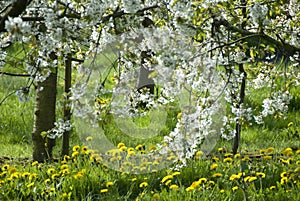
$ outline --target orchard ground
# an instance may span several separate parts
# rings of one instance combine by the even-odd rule
[[[1,144],[0,151],[1,158],[0,163],[0,200],[241,200],[245,197],[249,200],[300,200],[300,175],[299,102],[299,97],[295,90],[288,114],[285,119],[279,117],[268,120],[262,126],[254,126],[244,125],[241,137],[240,153],[235,155],[230,154],[232,142],[220,139],[211,153],[207,157],[200,151],[189,161],[186,167],[177,170],[170,166],[160,170],[153,169],[153,162],[146,162],[137,167],[129,163],[121,163],[119,171],[109,169],[103,161],[104,155],[89,147],[94,139],[88,136],[84,139],[80,139],[74,127],[71,139],[72,146],[71,155],[55,162],[41,164],[30,160],[32,148],[31,141],[33,99],[21,103],[16,95],[10,95],[0,107],[1,112],[0,131]],[[121,133],[114,123],[102,124],[108,139],[118,148],[108,153],[110,162],[118,161],[121,157],[128,158],[134,155],[141,155],[146,154],[157,148],[156,143],[176,125],[178,110],[174,107],[169,109],[167,125],[158,137],[149,140],[133,139]],[[0,87],[1,100],[11,92],[20,88],[24,82],[24,78],[8,78],[1,76]],[[247,100],[254,104],[262,91],[254,94]],[[138,172],[151,168],[151,173],[141,174],[133,174]],[[60,139],[58,138],[56,155],[57,160],[59,155]],[[174,156],[170,155],[166,160],[175,160]],[[137,119],[138,123],[143,124],[144,119]],[[130,168],[131,172],[123,171]]]

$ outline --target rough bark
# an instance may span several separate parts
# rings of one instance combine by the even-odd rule
[[[50,139],[40,134],[44,131],[46,132],[50,130],[54,127],[55,117],[56,102],[57,80],[57,72],[52,72],[48,78],[43,82],[38,82],[37,85],[36,99],[34,113],[34,125],[32,134],[33,148],[33,160],[36,161],[43,162],[46,160],[52,159],[52,150],[55,144],[55,139]],[[38,89],[43,88],[42,91]]]
[[[71,117],[71,109],[69,105],[70,99],[69,101],[70,95],[71,82],[72,66],[72,58],[70,54],[69,54],[65,62],[65,91],[64,89],[65,95],[64,109],[63,113],[64,117],[64,121],[70,121]],[[63,137],[62,146],[62,154],[61,152],[62,157],[66,155],[69,155],[69,146],[70,131],[65,131],[63,134],[62,139]]]

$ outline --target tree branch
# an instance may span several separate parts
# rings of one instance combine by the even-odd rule
[[[0,76],[3,75],[11,76],[20,77],[30,77],[30,75],[28,74],[17,74],[13,73],[5,72],[0,71]]]
[[[219,20],[215,18],[214,21],[214,25],[218,27],[223,26],[227,29],[234,32],[241,34],[243,36],[249,36],[266,41],[276,46],[281,50],[284,55],[288,56],[292,55],[296,52],[300,52],[300,48],[298,48],[294,46],[283,42],[284,41],[279,41],[275,39],[270,36],[263,33],[259,33],[251,32],[241,28],[234,26],[224,19]]]
[[[5,22],[8,18],[9,17],[17,17],[25,11],[27,7],[30,3],[33,0],[17,0],[15,1],[7,7],[5,8],[1,14],[0,21],[0,33],[5,31]]]

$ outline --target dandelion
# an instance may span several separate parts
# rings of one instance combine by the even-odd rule
[[[211,164],[210,167],[211,170],[215,170],[218,166],[215,162],[214,164]]]
[[[297,156],[298,155],[300,154],[300,150],[299,148],[296,152]]]
[[[139,151],[145,150],[145,145],[140,144],[136,146],[135,149]]]
[[[288,178],[286,177],[282,177],[280,181],[281,186],[282,185],[288,182]]]
[[[108,188],[112,186],[113,186],[114,183],[112,182],[106,182],[106,187]]]
[[[263,158],[266,160],[271,160],[272,158],[272,156],[264,156]]]
[[[152,151],[153,149],[153,151],[157,149],[156,146],[152,145],[149,147],[149,151],[150,149]]]
[[[188,187],[184,190],[188,191],[186,192],[193,191],[195,188],[191,186],[189,187]]]
[[[281,152],[283,153],[281,154],[288,156],[292,156],[293,154],[293,152],[291,148],[287,148]]]
[[[280,175],[281,178],[286,177],[288,176],[288,172],[284,171],[286,172],[282,172]]]
[[[198,160],[200,159],[201,155],[203,155],[203,152],[201,151],[197,151],[195,155],[195,159]]]
[[[31,165],[34,166],[38,165],[38,161],[34,161],[34,163],[33,161]]]
[[[174,184],[169,187],[169,188],[173,190],[178,190],[180,188],[176,185]]]
[[[159,194],[155,193],[154,195],[153,193],[153,199],[158,200],[159,200]]]
[[[100,193],[104,193],[108,192],[108,189],[102,189],[101,188]]]
[[[222,189],[221,188],[220,193],[224,193],[225,191],[226,190]]]
[[[68,197],[68,194],[67,193],[63,193],[62,196],[63,199]]]
[[[53,180],[59,177],[61,175],[57,174],[53,174],[51,177]]]
[[[276,150],[272,147],[268,147],[266,150],[267,153],[271,153],[275,151]]]
[[[267,153],[267,150],[263,149],[261,151],[260,149],[260,154],[264,154],[263,155]]]
[[[224,176],[220,173],[216,173],[211,176],[215,178],[216,178]]]
[[[11,167],[7,164],[6,164],[2,166],[1,170],[4,171],[6,171]]]
[[[28,188],[32,187],[32,185],[33,187],[35,183],[33,182],[32,182],[28,184],[27,187]]]
[[[144,188],[148,186],[148,183],[146,182],[142,182],[139,186],[140,188]]]
[[[127,149],[127,147],[125,146],[123,146],[119,148],[121,151],[126,151]]]
[[[77,145],[75,146],[74,146],[72,150],[74,151],[72,152],[76,152],[81,148],[79,147],[81,146]]]
[[[134,182],[138,179],[136,178],[132,178],[131,181]]]
[[[175,176],[180,175],[180,172],[176,171],[177,172],[172,173],[172,176]]]
[[[26,178],[30,176],[30,173],[28,172],[24,172],[21,174],[22,178]]]
[[[208,182],[207,181],[207,179],[205,178],[200,178],[198,181],[200,182],[200,184]]]
[[[125,144],[122,142],[121,142],[116,146],[120,149],[121,147],[125,147]]]
[[[234,157],[235,159],[240,158],[241,155],[237,153],[237,154],[234,155]]]
[[[64,164],[60,167],[62,170],[67,169],[68,169],[68,165],[67,164]]]
[[[170,184],[172,180],[167,180],[165,183],[165,185],[169,185]]]
[[[275,186],[268,187],[270,188],[268,189],[272,190],[276,188]]]
[[[234,155],[231,153],[225,153],[224,156],[226,157],[230,157]]]
[[[80,153],[78,151],[74,151],[72,154],[72,158],[74,158]]]
[[[233,159],[228,157],[224,159],[223,162],[228,162],[229,163],[233,161]]]
[[[164,177],[161,181],[161,183],[163,183],[168,180],[173,178],[173,176],[172,175],[168,175]]]
[[[252,182],[258,179],[256,178],[258,177],[250,177],[248,180],[248,182]]]
[[[238,186],[234,186],[232,189],[233,192],[237,190],[238,190],[239,187]]]
[[[250,158],[247,156],[246,156],[242,158],[242,161],[250,161]]]
[[[81,153],[85,155],[87,155],[89,153],[88,146],[83,146],[81,150]]]
[[[37,174],[36,173],[32,173],[31,175],[30,173],[29,179],[31,180],[35,178],[37,178]]]
[[[212,157],[212,160],[215,162],[219,161],[219,158],[217,157]]]
[[[92,136],[88,136],[87,138],[86,136],[86,141],[92,141],[93,137]]]
[[[51,182],[51,180],[49,178],[45,180],[44,183],[46,184],[50,184]]]
[[[257,172],[256,175],[257,176],[261,178],[265,178],[265,173],[259,172]]]
[[[282,159],[281,158],[281,162],[284,164],[290,164],[292,160],[291,158],[286,159],[288,160]]]
[[[222,153],[223,152],[223,148],[218,148],[218,152]]]
[[[53,174],[55,171],[55,169],[53,168],[49,168],[47,171],[48,174]]]

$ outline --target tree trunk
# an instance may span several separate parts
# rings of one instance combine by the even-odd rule
[[[55,117],[56,102],[57,80],[57,68],[54,73],[53,71],[46,80],[42,82],[38,82],[37,85],[36,99],[34,113],[34,125],[32,134],[33,148],[33,160],[36,161],[43,162],[46,160],[52,159],[52,150],[55,145],[55,139],[50,139],[45,136],[40,135],[42,132],[46,132],[50,130],[54,127]]]
[[[64,117],[64,121],[70,121],[71,117],[71,112],[69,104],[70,102],[69,98],[70,98],[71,79],[72,67],[72,58],[71,54],[69,54],[66,59],[65,64],[65,91],[64,89],[65,94],[64,109],[63,113]],[[63,138],[62,145],[62,151],[61,156],[69,155],[69,145],[70,131],[66,131],[68,130],[64,131],[62,138]]]

